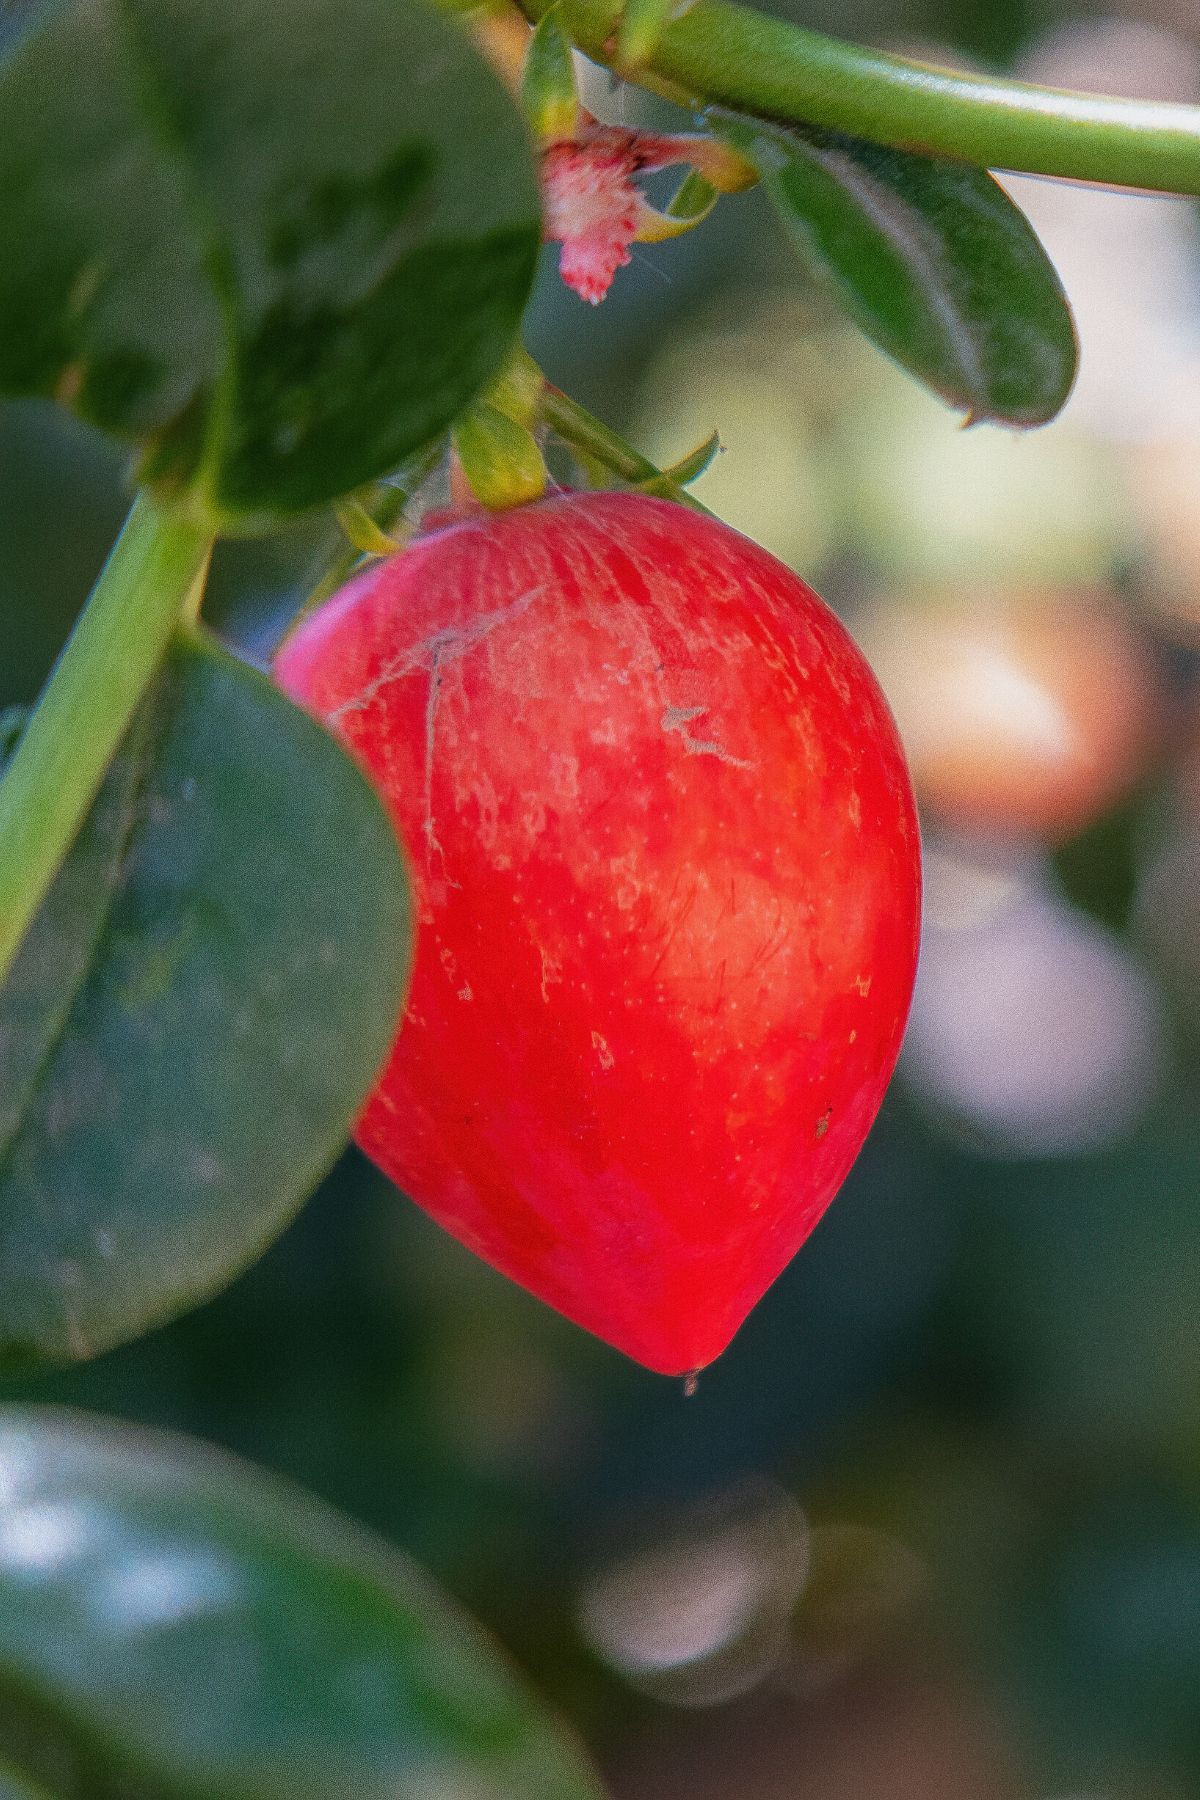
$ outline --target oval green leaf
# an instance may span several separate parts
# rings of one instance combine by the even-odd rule
[[[223,518],[291,513],[336,497],[385,472],[447,425],[508,354],[534,273],[539,238],[537,189],[525,129],[514,106],[457,25],[415,0],[243,0],[62,0],[0,66],[0,393],[53,396],[102,429],[143,445],[146,476],[168,483],[199,482],[207,503]]]
[[[39,1774],[40,1761],[73,1747],[92,1773],[71,1792],[135,1793],[138,1800],[548,1800],[599,1800],[600,1787],[572,1743],[555,1728],[485,1636],[413,1564],[302,1492],[195,1443],[69,1412],[11,1408],[0,1413],[0,1715],[33,1718],[13,1756]]]
[[[277,1235],[336,1156],[396,1030],[409,965],[411,926],[407,881],[396,837],[372,788],[335,742],[259,675],[198,634],[177,640],[161,677],[131,727],[77,840],[26,937],[0,1000],[0,1363],[86,1358],[159,1322],[224,1286]]]
[[[718,128],[755,163],[775,209],[805,263],[874,342],[920,380],[975,421],[993,420],[1025,428],[1047,422],[1062,408],[1074,380],[1078,351],[1072,316],[1058,276],[1028,221],[990,174],[977,168],[871,144],[829,131],[795,131],[727,122]]]

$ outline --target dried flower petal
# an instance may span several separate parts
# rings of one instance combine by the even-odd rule
[[[628,265],[641,220],[642,200],[633,178],[637,173],[681,160],[679,144],[668,137],[591,124],[577,139],[553,143],[543,154],[541,166],[546,238],[561,242],[560,271],[563,280],[586,301],[596,305],[606,294],[618,268]]]

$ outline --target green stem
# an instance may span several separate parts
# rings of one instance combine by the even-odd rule
[[[708,509],[627,443],[619,435],[560,390],[548,384],[543,393],[539,409],[542,419],[567,443],[642,492],[674,500],[709,516]]]
[[[135,709],[160,664],[174,629],[202,587],[212,543],[211,533],[196,521],[164,510],[143,494],[137,499],[84,610],[55,667],[0,782],[0,983],[7,976],[24,935],[75,837]]]
[[[687,96],[696,106],[714,105],[776,122],[834,128],[879,143],[957,158],[981,166],[1187,194],[1200,195],[1200,107],[1065,92],[944,70],[863,49],[725,0],[701,0],[664,26],[644,66],[645,86],[666,86]],[[565,0],[566,24],[579,49],[602,64],[613,62],[622,0]],[[528,17],[540,18],[549,0],[521,0]]]

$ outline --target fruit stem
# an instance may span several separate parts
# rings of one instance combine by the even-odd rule
[[[633,79],[654,91],[674,90],[696,107],[717,106],[773,122],[835,128],[877,143],[955,158],[980,166],[1200,196],[1200,107],[1076,93],[942,69],[859,47],[726,0],[698,0],[664,24]],[[621,0],[563,0],[564,22],[578,48],[594,61],[613,66],[622,11]],[[549,0],[520,0],[526,16],[537,22]]]
[[[709,516],[708,510],[682,487],[622,439],[619,435],[556,387],[547,384],[540,403],[541,417],[565,442],[644,493],[674,500]]]
[[[59,658],[0,781],[0,984],[6,978],[26,931],[67,854],[133,714],[157,670],[180,619],[196,614],[214,540],[208,523],[164,508],[144,493],[139,495],[78,621]]]

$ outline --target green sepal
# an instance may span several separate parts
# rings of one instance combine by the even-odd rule
[[[689,485],[705,473],[722,447],[719,433],[715,430],[709,437],[686,455],[662,471],[662,475],[670,482],[680,487]]]
[[[452,430],[452,444],[467,482],[476,498],[490,510],[500,511],[541,498],[545,491],[547,476],[541,450],[532,430],[489,403],[481,403],[464,414]]]
[[[712,211],[718,197],[717,189],[702,175],[692,168],[685,176],[665,209],[666,214],[671,218],[685,220],[691,223],[698,223]]]
[[[482,403],[492,406],[521,425],[532,427],[537,418],[546,383],[544,373],[522,345],[518,345],[499,375],[482,397]]]
[[[640,243],[666,242],[685,235],[706,219],[716,206],[718,192],[707,179],[692,170],[684,178],[665,211],[656,209],[642,197],[639,205],[636,241]]]
[[[539,142],[546,144],[574,138],[580,128],[581,112],[570,41],[563,29],[561,7],[556,3],[543,15],[532,36],[522,79],[522,103],[534,135]]]
[[[385,531],[362,502],[352,497],[347,497],[335,507],[335,516],[344,535],[354,549],[366,556],[385,557],[393,554],[403,547],[403,538]]]

